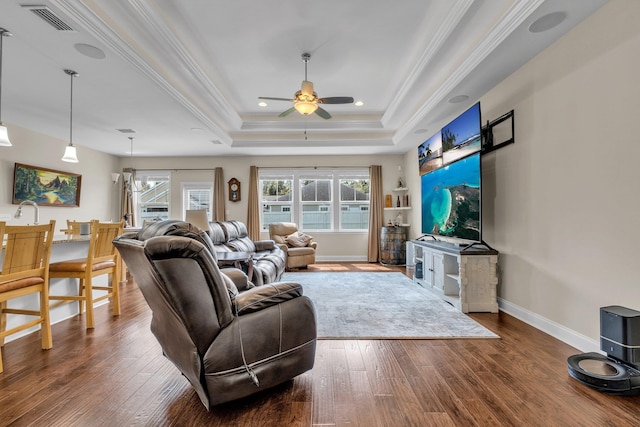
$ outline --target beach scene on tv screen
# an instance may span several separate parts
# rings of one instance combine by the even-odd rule
[[[443,164],[447,164],[474,153],[480,151],[481,147],[481,128],[480,103],[475,104],[442,129],[441,134],[443,157]]]
[[[441,133],[437,131],[437,133],[418,146],[419,173],[422,175],[438,168],[442,166],[442,150]]]
[[[480,241],[480,154],[478,153],[421,176],[422,233],[476,241]]]

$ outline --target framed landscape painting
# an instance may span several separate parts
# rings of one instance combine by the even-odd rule
[[[12,204],[18,204],[26,200],[34,202],[41,206],[79,207],[80,203],[81,181],[81,175],[77,174],[17,163],[15,163],[14,175],[13,198]]]

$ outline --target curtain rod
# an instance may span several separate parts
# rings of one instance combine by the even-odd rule
[[[182,169],[168,168],[158,168],[148,169],[128,168],[123,168],[123,171],[143,171],[141,172],[150,171],[214,171],[218,168],[188,168]]]
[[[266,166],[268,167],[256,166],[260,169],[359,169],[370,168],[371,165],[363,166],[347,166],[341,165],[343,166],[299,166],[295,167],[285,166]]]

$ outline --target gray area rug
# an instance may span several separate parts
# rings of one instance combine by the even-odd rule
[[[303,285],[304,292],[313,302],[316,310],[318,333],[318,339],[435,339],[458,338],[499,338],[499,337],[450,305],[398,272],[388,273],[330,272],[287,273],[280,280],[296,282]]]

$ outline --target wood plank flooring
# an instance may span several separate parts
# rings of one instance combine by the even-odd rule
[[[318,340],[315,369],[280,386],[240,401],[217,407],[208,413],[188,383],[164,357],[149,328],[151,314],[135,283],[122,284],[122,316],[112,318],[108,304],[96,309],[96,329],[87,332],[81,315],[52,326],[54,348],[45,352],[39,348],[39,332],[6,344],[3,349],[5,372],[0,375],[0,426],[364,426],[640,426],[640,397],[615,397],[589,389],[567,376],[566,357],[580,352],[506,314],[471,314],[472,318],[499,335],[502,339],[430,340]],[[308,271],[404,271],[403,267],[387,267],[363,263],[337,263],[312,265]]]

